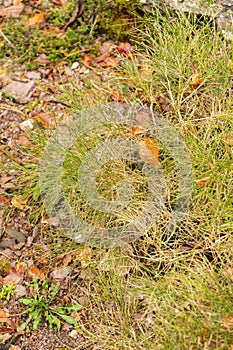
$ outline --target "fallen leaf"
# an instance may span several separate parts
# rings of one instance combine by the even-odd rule
[[[142,147],[139,148],[139,153],[142,159],[147,163],[154,166],[162,168],[160,167],[162,167],[160,163],[159,162],[159,156],[158,143],[154,140],[147,138],[144,139],[144,140],[140,142],[140,143]]]
[[[51,63],[51,61],[46,58],[48,57],[44,54],[40,54],[37,59],[36,59],[39,64],[42,65],[50,65]]]
[[[116,67],[118,65],[119,61],[120,60],[116,57],[113,57],[109,56],[107,57],[106,57],[103,61],[99,63],[100,66],[104,68],[107,67]]]
[[[115,102],[124,102],[124,98],[120,90],[114,89],[110,94],[111,99]]]
[[[16,230],[11,227],[7,226],[6,228],[5,226],[5,231],[7,236],[14,239],[15,240],[19,243],[23,242],[24,244],[26,241],[26,236],[22,233],[20,231]]]
[[[228,329],[228,332],[231,328],[232,330],[233,324],[233,315],[227,315],[227,316],[223,318],[221,322],[224,327]]]
[[[16,328],[16,326],[14,322],[12,321],[4,310],[0,309],[0,323],[5,323],[9,325],[10,327],[15,328]]]
[[[92,249],[90,247],[86,247],[80,250],[76,253],[76,259],[79,263],[80,262],[82,268],[84,268],[88,266],[91,260],[92,254]]]
[[[20,348],[18,345],[15,345],[11,344],[9,348],[9,350],[21,350],[21,346]]]
[[[99,50],[101,54],[102,55],[106,53],[111,53],[116,46],[113,42],[110,41],[106,41],[104,42],[100,45]]]
[[[33,145],[31,141],[24,135],[20,135],[22,136],[19,136],[18,140],[17,140],[19,145],[23,146],[32,147]]]
[[[22,195],[18,195],[18,196],[13,197],[11,201],[12,206],[18,209],[22,210],[24,209],[27,202],[27,199],[24,199]]]
[[[126,42],[124,43],[120,43],[117,47],[118,50],[120,54],[122,54],[126,56],[132,56],[132,55],[134,52],[134,50],[131,44]]]
[[[80,61],[86,66],[90,66],[91,64],[91,57],[89,55],[85,54],[84,55],[84,56],[82,60]]]
[[[197,187],[201,188],[205,187],[209,182],[210,178],[209,176],[207,177],[205,177],[200,179],[194,180],[197,186]]]
[[[83,309],[79,311],[73,311],[70,316],[74,318],[75,318],[75,319],[78,323],[81,319],[82,318],[85,316],[86,316],[84,309]]]
[[[50,128],[51,129],[56,127],[56,122],[53,113],[47,112],[43,113],[41,113],[35,116],[36,120],[46,128]]]
[[[63,255],[62,257],[60,257],[54,262],[55,266],[63,265],[64,266],[68,266],[68,265],[72,260],[72,258],[71,254],[67,254]]]
[[[13,0],[13,5],[18,5],[16,4],[22,3],[22,0]]]
[[[34,26],[39,23],[43,22],[45,19],[45,17],[44,12],[43,14],[42,12],[38,14],[30,18],[29,18],[27,22],[28,26]]]
[[[0,16],[10,18],[10,17],[17,18],[19,17],[24,8],[24,5],[21,3],[19,3],[19,4],[4,8],[1,8],[0,11]]]
[[[9,199],[1,195],[0,196],[0,203],[3,203],[7,205],[10,205],[10,203]]]
[[[39,278],[38,279],[43,281],[45,280],[45,276],[44,272],[34,265],[33,265],[29,268],[28,272],[28,276],[33,279]]]
[[[201,84],[203,81],[200,74],[199,73],[195,73],[195,75],[194,73],[191,79],[191,83],[194,88],[196,88],[201,85]]]

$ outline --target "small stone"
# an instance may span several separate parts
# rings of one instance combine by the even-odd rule
[[[22,104],[28,103],[35,89],[35,83],[32,79],[31,81],[25,82],[13,81],[3,88],[3,90],[2,90],[4,94],[7,94],[14,98],[16,102],[18,102]]]
[[[78,335],[78,331],[76,330],[72,330],[69,334],[70,337],[74,339],[77,339]]]
[[[73,63],[71,67],[72,70],[74,70],[78,68],[79,66],[79,62],[73,62]]]
[[[67,265],[67,267],[61,267],[53,270],[51,274],[52,278],[56,280],[62,280],[66,278],[69,275],[70,269]]]
[[[29,79],[39,79],[41,78],[41,74],[38,72],[33,71],[29,71],[26,73],[26,77]]]
[[[21,285],[17,284],[16,283],[15,287],[17,291],[17,293],[15,295],[15,299],[17,300],[22,297],[26,295],[27,292],[26,291],[25,287]]]
[[[30,130],[30,129],[32,130],[34,126],[33,125],[34,120],[32,119],[28,119],[19,124],[21,130],[26,131]]]

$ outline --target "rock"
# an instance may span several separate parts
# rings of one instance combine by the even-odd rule
[[[233,40],[233,1],[231,0],[208,1],[206,0],[165,0],[165,2],[160,0],[153,1],[147,0],[140,0],[141,4],[146,5],[146,8],[149,10],[154,8],[156,2],[158,5],[162,5],[165,3],[169,7],[179,11],[183,11],[187,13],[194,13],[198,15],[208,16],[213,18],[213,19],[217,25],[217,27],[222,33],[227,40]]]
[[[67,265],[67,267],[62,267],[54,269],[51,274],[52,278],[56,280],[62,280],[66,278],[69,275],[70,269]]]
[[[77,339],[78,335],[78,332],[76,330],[72,330],[69,334],[70,337],[74,339]]]
[[[26,289],[23,285],[17,284],[16,283],[15,287],[17,291],[17,293],[15,295],[15,299],[17,300],[22,297],[26,295],[27,293]]]
[[[14,98],[16,102],[23,104],[24,104],[30,101],[31,96],[35,89],[35,81],[31,80],[32,81],[25,82],[13,81],[3,88],[3,93],[7,94]]]
[[[19,124],[21,130],[26,131],[31,130],[33,129],[33,125],[34,121],[33,119],[28,119]]]

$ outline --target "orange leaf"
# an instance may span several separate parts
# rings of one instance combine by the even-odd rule
[[[37,278],[44,281],[45,279],[45,277],[44,272],[34,265],[32,265],[28,271],[28,274],[30,278],[35,279]]]
[[[119,52],[120,53],[126,56],[131,56],[134,52],[134,50],[130,43],[124,42],[126,43],[120,43],[117,47],[117,48]]]
[[[19,136],[18,140],[18,144],[23,146],[32,147],[33,144],[32,143],[25,135],[20,135],[22,136]]]
[[[18,195],[18,196],[13,197],[11,201],[12,206],[18,209],[22,210],[24,209],[27,202],[27,200],[23,198],[23,196],[22,195]]]
[[[44,21],[45,19],[44,13],[40,13],[36,15],[30,18],[29,18],[27,22],[28,26],[34,26],[39,23]]]
[[[111,99],[116,102],[124,102],[124,98],[121,92],[121,91],[114,89],[110,94]]]
[[[160,163],[159,162],[159,156],[158,143],[154,140],[147,138],[144,139],[144,140],[139,143],[143,146],[139,148],[139,153],[143,160],[147,163],[151,165],[156,166],[161,168],[162,167]]]
[[[84,56],[81,62],[86,66],[90,66],[91,64],[91,57],[89,56],[90,55],[84,54]]]
[[[46,128],[51,128],[51,129],[55,127],[56,125],[55,119],[52,113],[48,112],[46,113],[41,113],[35,116],[36,120],[40,123]]]
[[[196,87],[200,86],[203,81],[201,78],[201,75],[199,73],[195,73],[194,75],[193,73],[192,80],[192,85],[194,88],[198,88]]]
[[[14,284],[18,284],[22,282],[22,276],[18,272],[13,269],[9,271],[6,277],[3,278],[3,281],[5,285],[8,285],[13,283]]]
[[[116,67],[118,65],[119,61],[120,60],[116,57],[113,57],[109,56],[107,57],[106,57],[103,61],[99,63],[100,66],[104,68],[107,67]]]
[[[10,327],[15,328],[16,328],[16,326],[14,322],[9,318],[7,314],[4,310],[0,309],[0,323],[5,323],[9,325]]]
[[[71,254],[66,254],[56,259],[55,263],[54,261],[55,266],[59,266],[60,265],[64,266],[68,266],[71,261],[72,261],[72,257]]]
[[[92,249],[90,247],[86,247],[81,250],[79,250],[76,254],[76,260],[80,262],[81,263],[81,267],[85,267],[88,266],[89,263],[91,259],[92,253]]]
[[[5,197],[1,195],[0,196],[0,203],[4,203],[5,204],[10,205],[10,201]]]
[[[197,186],[197,187],[201,188],[205,187],[208,183],[210,179],[209,175],[208,177],[205,177],[201,179],[194,180]]]

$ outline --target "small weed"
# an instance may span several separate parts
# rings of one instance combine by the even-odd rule
[[[28,318],[26,322],[21,325],[20,329],[25,329],[30,322],[33,322],[33,330],[37,329],[38,325],[45,319],[49,325],[49,328],[52,329],[54,325],[59,331],[61,327],[61,319],[72,325],[77,326],[77,321],[72,317],[68,315],[75,311],[80,311],[82,308],[82,306],[78,304],[70,306],[63,306],[60,304],[57,306],[53,306],[54,300],[58,293],[60,288],[60,283],[57,283],[53,288],[49,287],[49,282],[47,281],[42,282],[38,280],[36,280],[31,284],[29,286],[33,287],[35,292],[34,298],[22,298],[18,300],[25,305],[30,307],[24,312],[28,314]]]
[[[0,299],[5,299],[9,301],[11,297],[12,296],[17,293],[17,289],[16,289],[14,284],[11,284],[7,285],[3,285],[0,291]]]

